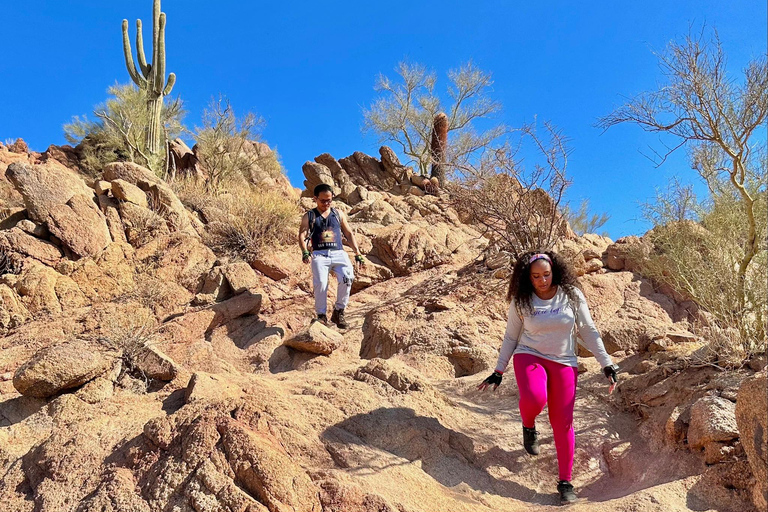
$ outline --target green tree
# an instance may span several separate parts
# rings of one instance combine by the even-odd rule
[[[662,229],[663,215],[654,220],[658,225],[656,241],[667,245],[668,274],[678,274],[667,278],[703,306],[713,300],[712,294],[724,296],[723,288],[709,288],[689,272],[710,269],[705,274],[717,282],[724,278],[732,281],[732,294],[717,314],[722,322],[736,322],[743,337],[759,336],[765,344],[765,299],[754,302],[752,288],[765,285],[765,278],[760,284],[754,281],[761,272],[757,269],[765,259],[766,243],[764,202],[766,193],[765,125],[768,114],[768,68],[765,54],[750,61],[739,80],[728,74],[726,56],[715,30],[709,36],[703,28],[699,34],[690,34],[682,41],[673,41],[659,58],[664,81],[658,90],[642,93],[600,120],[598,125],[606,129],[617,124],[628,122],[637,124],[647,131],[671,136],[676,142],[655,155],[660,166],[673,151],[687,145],[693,166],[708,187],[710,196],[699,220],[706,233],[679,218],[667,229]],[[694,238],[708,247],[708,260],[702,256],[701,244],[691,245]],[[678,212],[688,210],[681,202],[677,207]],[[674,257],[684,257],[681,262],[674,262]],[[722,261],[717,265],[711,265],[710,261]]]
[[[240,176],[247,177],[254,166],[263,162],[266,157],[261,156],[254,145],[264,124],[264,120],[250,112],[241,118],[237,117],[229,101],[224,96],[212,100],[203,113],[203,126],[196,128],[197,154],[207,174],[205,185],[206,191],[210,193],[217,193],[223,184],[232,178]],[[275,159],[271,153],[268,158]]]
[[[103,103],[96,106],[93,112],[96,120],[90,120],[86,117],[75,116],[72,121],[64,126],[65,137],[71,143],[80,145],[83,157],[83,165],[89,174],[97,176],[104,164],[114,161],[126,160],[150,167],[157,173],[161,173],[165,159],[163,155],[153,155],[148,151],[145,134],[150,121],[146,105],[146,95],[132,84],[115,84],[108,89],[109,98]],[[185,114],[182,101],[178,98],[163,106],[161,113],[161,121],[166,138],[172,139],[179,136],[184,130],[182,120]]]
[[[578,210],[574,211],[567,204],[562,214],[568,221],[572,229],[579,235],[583,235],[587,233],[594,233],[608,221],[610,217],[607,213],[598,214],[594,213],[590,213],[589,204],[589,200],[585,198],[580,204]]]

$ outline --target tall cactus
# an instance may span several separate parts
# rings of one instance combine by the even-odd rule
[[[437,178],[441,186],[445,185],[446,175],[446,167],[445,163],[449,123],[447,115],[441,112],[434,117],[430,148],[431,172],[431,177]]]
[[[144,50],[141,19],[137,19],[136,49],[139,69],[135,66],[130,45],[128,29],[128,20],[122,21],[123,44],[126,66],[131,78],[136,85],[147,93],[147,106],[149,122],[146,137],[148,152],[152,155],[158,155],[163,141],[163,132],[161,115],[164,97],[170,94],[176,80],[175,73],[170,73],[166,84],[165,77],[166,64],[165,45],[165,36],[166,14],[161,12],[161,0],[154,0],[153,17],[153,58],[152,63],[147,64]]]

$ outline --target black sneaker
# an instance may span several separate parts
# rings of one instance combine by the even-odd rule
[[[539,455],[538,433],[535,428],[531,428],[523,427],[523,435],[524,447],[527,452],[531,455]]]
[[[347,329],[348,325],[345,320],[344,313],[344,309],[339,309],[341,310],[334,309],[334,312],[332,313],[331,322],[335,323],[340,329]]]
[[[312,323],[320,321],[323,325],[328,325],[328,322],[327,315],[325,314],[318,314],[317,317],[312,320]]]
[[[560,499],[560,504],[564,505],[576,502],[577,501],[577,497],[574,491],[573,485],[568,481],[564,480],[558,482],[557,489],[559,493]]]

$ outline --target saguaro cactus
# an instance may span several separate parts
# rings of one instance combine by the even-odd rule
[[[149,122],[147,132],[147,148],[150,154],[157,155],[163,142],[163,132],[161,116],[164,97],[170,94],[175,83],[176,77],[174,73],[170,73],[166,84],[165,77],[166,64],[165,45],[165,36],[166,14],[161,12],[161,0],[154,0],[153,17],[153,58],[152,63],[147,63],[144,51],[141,20],[137,19],[136,49],[139,69],[135,66],[130,45],[128,29],[128,20],[123,20],[122,25],[124,54],[127,68],[133,82],[147,93],[147,106]]]
[[[430,147],[430,156],[432,164],[430,176],[438,179],[440,186],[445,184],[446,173],[445,164],[445,154],[447,146],[448,130],[449,126],[447,114],[443,113],[439,113],[434,117],[434,121]]]

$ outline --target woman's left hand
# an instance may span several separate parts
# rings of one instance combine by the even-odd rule
[[[617,372],[619,369],[618,365],[613,364],[603,368],[603,372],[608,379],[609,379],[611,383],[609,389],[609,395],[613,392],[617,384],[618,380],[617,376]]]

